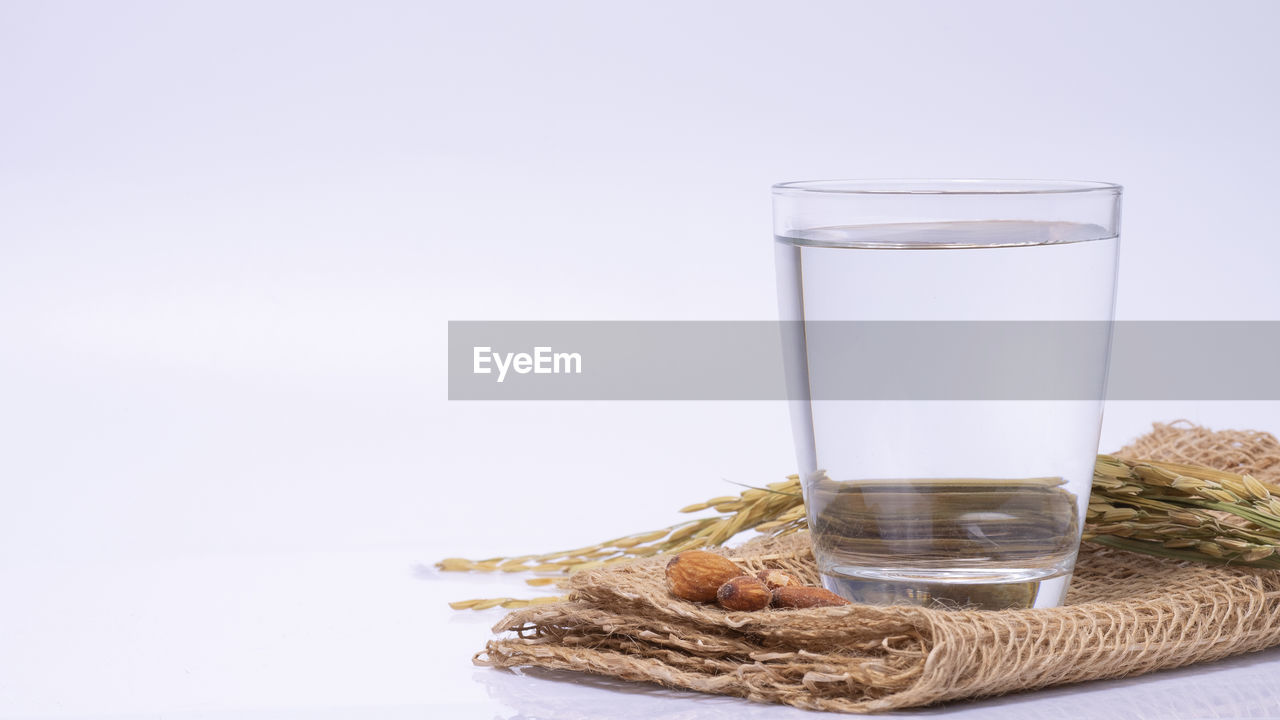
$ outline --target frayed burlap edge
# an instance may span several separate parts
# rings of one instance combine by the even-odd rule
[[[860,713],[910,707],[1094,679],[1119,677],[1217,659],[1280,644],[1280,573],[1178,562],[1088,546],[1081,553],[1067,606],[1062,608],[992,612],[868,606],[738,613],[674,599],[665,588],[662,557],[574,575],[570,601],[511,612],[494,630],[515,635],[490,641],[475,662],[496,667],[534,666],[587,672],[811,709]],[[1207,448],[1257,476],[1276,467],[1275,438],[1261,433],[1242,446],[1240,433],[1215,434],[1201,428],[1156,427],[1162,446]],[[750,571],[776,566],[810,583],[817,578],[806,534],[751,542],[726,554]],[[1196,463],[1185,451],[1182,456],[1147,451],[1142,456]],[[1149,435],[1125,450],[1155,447]],[[1195,438],[1174,438],[1161,429],[1195,434]]]
[[[1238,474],[1249,474],[1263,481],[1280,483],[1280,442],[1272,433],[1249,430],[1230,430],[1214,431],[1185,420],[1178,420],[1171,423],[1155,423],[1151,431],[1113,454],[1134,459],[1152,459],[1200,465]]]

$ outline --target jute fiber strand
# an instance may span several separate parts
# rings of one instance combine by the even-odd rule
[[[1036,610],[974,611],[859,605],[820,609],[731,612],[674,598],[665,586],[665,556],[581,572],[571,577],[571,600],[514,611],[493,628],[502,634],[475,657],[478,664],[500,667],[534,666],[574,670],[806,708],[857,713],[903,708],[1074,682],[1139,674],[1254,651],[1280,644],[1280,572],[1189,563],[1087,545],[1082,549],[1066,607]],[[1197,427],[1160,425],[1121,453],[1209,465],[1270,479],[1280,475],[1280,444],[1266,433],[1213,432]],[[807,532],[755,541],[724,553],[749,571],[778,567],[808,584],[818,582]]]
[[[1280,440],[1270,433],[1250,430],[1228,430],[1215,432],[1183,420],[1170,424],[1156,423],[1150,432],[1114,454],[1130,458],[1142,458],[1201,465],[1238,474],[1248,474],[1264,481],[1280,484]]]

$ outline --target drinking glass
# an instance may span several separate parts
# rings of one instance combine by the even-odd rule
[[[1121,187],[1111,183],[1037,180],[837,180],[781,183],[773,188],[776,265],[792,427],[815,556],[826,587],[855,602],[997,609],[1058,606],[1066,594],[1080,541],[1101,425],[1116,281]]]

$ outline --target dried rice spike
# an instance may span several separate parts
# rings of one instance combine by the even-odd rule
[[[1253,477],[1192,465],[1146,460],[1137,461],[1099,454],[1095,467],[1095,480],[1083,532],[1086,540],[1138,552],[1212,563],[1254,564],[1263,567],[1280,567],[1275,550],[1280,546],[1280,488]],[[808,527],[798,475],[762,488],[747,488],[736,497],[724,496],[681,508],[688,513],[720,506],[726,510],[718,516],[694,519],[652,532],[638,533],[584,548],[540,555],[477,560],[450,557],[437,563],[438,569],[450,571],[530,571],[568,573],[637,558],[721,545],[740,532],[751,528],[774,535],[790,534]],[[460,607],[492,606],[480,600],[460,602]],[[513,598],[498,598],[496,603],[524,602]]]
[[[1271,498],[1271,494],[1268,488],[1251,475],[1246,474],[1242,476],[1241,481],[1248,494],[1256,500],[1262,501],[1266,501]]]
[[[1255,563],[1272,557],[1276,551],[1276,547],[1260,545],[1242,552],[1241,559],[1249,563]]]

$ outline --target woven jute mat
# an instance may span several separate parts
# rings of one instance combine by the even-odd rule
[[[1280,571],[1213,566],[1161,559],[1086,544],[1082,549],[1066,605],[1055,609],[986,611],[864,606],[735,613],[673,598],[665,585],[663,557],[575,574],[569,601],[513,611],[493,629],[502,635],[475,657],[478,664],[500,667],[532,666],[580,671],[810,709],[859,713],[889,710],[1089,680],[1140,674],[1260,650],[1280,643]],[[1280,481],[1280,443],[1267,433],[1229,431],[1216,433],[1184,423],[1155,426],[1155,430],[1119,452],[1128,456],[1196,463]],[[777,567],[812,585],[819,581],[806,533],[753,541],[724,553],[750,571]]]

